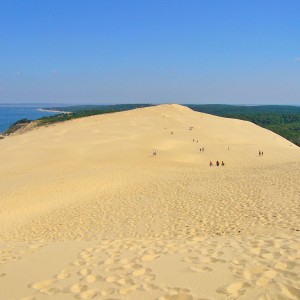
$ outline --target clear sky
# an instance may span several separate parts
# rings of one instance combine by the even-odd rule
[[[0,103],[26,102],[79,103],[209,103],[266,104],[300,104],[300,0],[205,0],[5,0],[0,0]]]

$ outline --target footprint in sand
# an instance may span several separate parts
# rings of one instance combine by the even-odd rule
[[[75,284],[71,286],[69,290],[70,290],[70,292],[74,294],[78,294],[86,290],[87,290],[87,286],[85,285],[79,284]]]
[[[146,262],[152,261],[159,257],[159,255],[153,254],[147,254],[149,255],[144,255],[141,259],[141,261]]]
[[[149,283],[151,284],[149,284],[145,283],[141,285],[139,289],[143,291],[148,291],[159,290],[160,288],[154,284]]]
[[[112,294],[116,291],[112,288],[104,288],[106,289],[101,289],[101,293],[100,291],[101,296],[107,296]]]
[[[135,269],[139,269],[143,268],[143,266],[139,264],[133,264],[129,265],[130,268]]]
[[[121,295],[125,295],[130,293],[134,291],[138,288],[138,285],[131,285],[133,286],[126,287],[119,290],[119,294]]]
[[[50,287],[46,287],[48,288],[41,289],[39,290],[40,292],[50,296],[52,296],[60,292],[60,290],[56,288]]]
[[[33,288],[39,290],[49,287],[51,285],[57,281],[54,279],[47,279],[49,280],[40,281],[42,282],[33,283],[28,285],[29,288]]]
[[[62,279],[60,280],[65,279],[71,276],[71,275],[67,270],[63,270],[55,277],[58,279]]]
[[[90,299],[96,297],[98,294],[99,296],[99,291],[95,289],[88,289],[90,290],[86,290],[80,293],[78,296],[80,299]]]
[[[146,271],[146,269],[142,268],[135,270],[132,274],[133,276],[138,277],[145,275]]]
[[[208,272],[212,271],[212,269],[208,267],[206,267],[194,265],[195,266],[191,266],[190,269],[191,270],[195,272],[199,272],[197,273],[204,272]]]
[[[216,290],[219,293],[221,293],[234,296],[237,297],[241,295],[245,291],[244,289],[250,286],[250,284],[243,282],[235,282],[225,287],[222,287]]]
[[[75,260],[77,261],[73,262],[73,265],[76,266],[83,266],[87,264],[85,261],[81,260]]]
[[[193,297],[191,295],[187,294],[180,294],[176,295],[168,295],[160,297],[159,300],[193,300]]]
[[[98,278],[97,276],[93,275],[86,275],[88,276],[84,277],[84,280],[89,283],[92,283],[100,279],[101,277]]]
[[[211,257],[204,257],[202,261],[206,263],[225,263],[226,261],[224,260]]]
[[[134,283],[135,282],[131,279],[127,278],[122,278],[117,281],[118,284],[123,286],[128,285],[133,285]]]
[[[92,270],[88,269],[81,269],[78,273],[79,275],[86,276],[92,273]]]

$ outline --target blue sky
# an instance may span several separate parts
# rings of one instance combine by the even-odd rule
[[[296,0],[260,0],[242,1],[220,0],[208,1],[194,0],[60,0],[0,0],[0,103],[26,102],[71,103],[216,103],[263,104],[300,104],[300,1]]]

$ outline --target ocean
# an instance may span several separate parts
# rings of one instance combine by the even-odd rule
[[[22,119],[26,118],[30,120],[34,120],[45,116],[48,116],[58,114],[57,113],[42,111],[37,110],[39,109],[54,106],[59,106],[56,104],[0,104],[0,133],[4,131],[9,128],[10,125],[21,119]]]

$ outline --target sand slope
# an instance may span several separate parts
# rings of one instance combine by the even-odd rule
[[[161,105],[124,112],[79,119],[34,130],[21,135],[8,137],[0,141],[1,168],[0,173],[0,287],[5,299],[224,299],[300,299],[300,186],[300,149],[282,137],[248,122],[218,117],[196,112],[179,105]],[[225,167],[208,167],[209,161],[225,161]],[[152,157],[152,149],[157,149],[158,157]],[[258,155],[259,149],[265,152],[263,158]],[[205,152],[199,151],[204,146]]]

